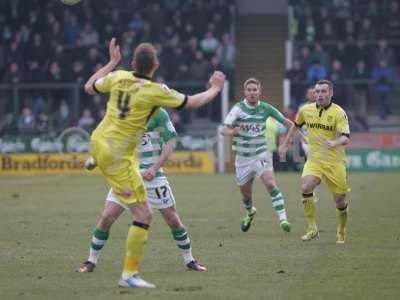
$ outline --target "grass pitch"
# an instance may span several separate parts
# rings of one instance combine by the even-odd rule
[[[174,242],[160,215],[156,211],[141,271],[143,277],[157,285],[156,290],[122,289],[116,286],[120,275],[127,230],[132,218],[127,213],[113,226],[109,242],[104,249],[95,272],[90,274],[79,274],[73,271],[87,256],[91,233],[103,206],[107,188],[104,180],[98,176],[9,177],[0,177],[0,299],[233,299],[400,299],[400,224],[399,173],[360,173],[350,174],[351,183],[348,244],[335,245],[335,214],[333,201],[324,186],[320,189],[317,210],[320,236],[318,240],[306,243],[300,241],[305,225],[299,198],[299,174],[282,174],[277,174],[277,181],[286,199],[288,215],[292,225],[292,233],[286,234],[281,231],[270,200],[260,183],[256,183],[254,200],[258,213],[251,229],[246,233],[240,232],[240,220],[244,213],[233,174],[223,175],[170,176],[179,211],[192,239],[194,256],[208,268],[207,273],[186,272]]]

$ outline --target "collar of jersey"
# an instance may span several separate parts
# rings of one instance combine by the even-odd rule
[[[147,76],[141,75],[135,72],[133,72],[133,75],[138,78],[146,79],[152,81],[153,79],[152,78]]]
[[[324,110],[328,110],[331,105],[332,105],[332,101],[325,107],[323,107],[319,106],[316,102],[316,108],[318,109],[322,108]]]
[[[248,104],[247,99],[244,99],[244,103],[246,107],[250,109],[254,109],[258,107],[260,102],[259,100],[256,106],[250,106],[252,105]]]

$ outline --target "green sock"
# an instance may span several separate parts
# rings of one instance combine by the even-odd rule
[[[97,264],[101,249],[103,248],[107,241],[109,236],[109,232],[105,232],[100,229],[96,227],[93,233],[88,261],[93,262],[91,263]]]
[[[248,211],[246,212],[250,213],[253,207],[253,203],[251,198],[249,199],[242,199],[242,201],[244,208]]]
[[[282,194],[278,188],[276,186],[270,193],[272,204],[280,220],[287,220],[286,211],[284,205],[284,199]]]
[[[180,250],[185,263],[186,264],[194,260],[192,254],[191,241],[188,234],[187,230],[183,227],[180,228],[171,230],[172,235],[177,245],[177,246]]]

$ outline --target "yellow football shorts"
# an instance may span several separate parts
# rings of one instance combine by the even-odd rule
[[[92,136],[90,147],[90,153],[95,160],[98,166],[120,201],[128,206],[131,205],[145,202],[147,196],[146,191],[142,177],[140,173],[139,164],[135,154],[129,155],[119,155],[118,147],[112,146],[105,139]],[[130,153],[133,151],[122,151]]]
[[[326,181],[330,191],[334,193],[341,194],[345,194],[350,191],[348,184],[346,167],[346,163],[341,163],[331,164],[326,162],[322,163],[310,160],[307,160],[304,166],[303,170],[302,177],[309,175],[317,177]]]

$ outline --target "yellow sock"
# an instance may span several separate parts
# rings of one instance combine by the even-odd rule
[[[336,213],[338,229],[341,231],[339,232],[344,232],[345,230],[346,225],[347,221],[347,206],[344,210],[336,209]]]
[[[304,207],[304,211],[308,226],[308,230],[317,230],[316,219],[316,209],[314,197],[313,193],[309,194],[303,194],[302,202],[303,202]]]
[[[126,278],[138,273],[139,269],[139,264],[143,257],[144,253],[145,244],[147,240],[148,236],[148,225],[139,223],[134,221],[133,225],[129,229],[126,244],[126,253],[123,271],[123,277]]]

